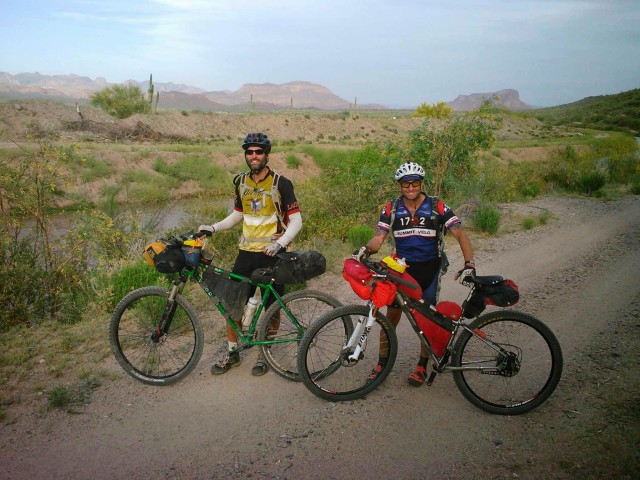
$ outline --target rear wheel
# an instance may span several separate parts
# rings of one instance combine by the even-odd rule
[[[144,383],[161,386],[176,382],[184,378],[194,369],[201,357],[204,343],[202,327],[194,307],[182,295],[176,295],[173,315],[169,328],[165,333],[159,330],[161,319],[167,305],[169,292],[164,287],[144,287],[128,294],[118,304],[112,315],[109,328],[109,338],[111,349],[118,362],[126,372],[134,378]]]
[[[549,328],[539,320],[527,314],[508,310],[488,313],[480,317],[471,323],[470,327],[477,335],[464,331],[456,342],[452,358],[452,366],[469,368],[465,370],[453,371],[454,380],[461,393],[474,405],[490,413],[512,415],[525,413],[537,407],[547,400],[559,383],[563,366],[563,359],[560,344]]]
[[[309,289],[305,289],[289,293],[281,298],[285,305],[284,309],[277,301],[272,304],[262,317],[257,328],[257,340],[262,341],[269,340],[277,343],[260,346],[263,356],[272,369],[279,375],[292,381],[300,381],[297,369],[297,354],[299,341],[305,331],[312,323],[319,316],[342,305],[335,297],[322,292]],[[299,326],[292,321],[294,317]]]
[[[307,389],[319,397],[331,401],[346,401],[360,398],[376,389],[386,378],[392,369],[397,355],[398,345],[396,333],[394,327],[382,313],[378,312],[373,325],[366,338],[361,355],[354,361],[347,358],[353,353],[353,348],[345,349],[345,345],[348,341],[358,321],[368,319],[369,307],[360,305],[348,305],[324,314],[308,330],[301,341],[298,356],[298,370]],[[369,377],[378,363],[381,343],[388,346],[388,361],[373,380]]]

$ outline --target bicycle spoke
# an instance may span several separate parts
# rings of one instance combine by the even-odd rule
[[[297,369],[297,356],[299,341],[303,333],[313,322],[316,318],[340,305],[336,299],[320,292],[309,290],[302,290],[286,295],[283,299],[286,305],[285,310],[276,304],[272,305],[266,314],[264,322],[260,328],[260,336],[266,340],[271,340],[278,343],[268,344],[262,348],[265,358],[273,369],[280,375],[291,380],[299,380]],[[294,317],[300,327],[296,326],[290,318]]]
[[[305,384],[313,394],[332,401],[339,401],[360,398],[376,388],[384,379],[392,367],[397,351],[397,341],[393,328],[383,316],[379,313],[364,343],[362,351],[357,359],[348,358],[354,352],[354,347],[344,348],[358,320],[368,318],[368,308],[363,306],[346,306],[322,316],[305,335],[301,343],[300,350],[299,368]],[[382,374],[371,382],[370,375],[379,360],[379,349],[381,340],[390,347],[390,359]]]
[[[116,308],[110,326],[110,341],[114,354],[127,373],[144,382],[161,385],[174,382],[182,378],[194,368],[202,353],[202,330],[196,315],[183,299],[176,303],[170,326],[166,334],[162,334],[158,329],[167,302],[166,291],[158,287],[146,287],[128,295]]]
[[[545,400],[551,393],[559,380],[562,364],[561,351],[556,339],[546,326],[532,317],[523,314],[511,312],[502,316],[496,313],[480,328],[485,340],[477,336],[466,335],[461,338],[462,342],[456,345],[456,365],[472,369],[453,373],[456,383],[464,395],[473,403],[494,413],[508,413],[515,414],[530,410]]]

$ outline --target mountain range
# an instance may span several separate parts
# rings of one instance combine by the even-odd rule
[[[261,111],[276,111],[290,109],[348,110],[355,107],[365,110],[380,110],[388,108],[378,104],[361,104],[355,105],[337,96],[324,86],[305,81],[294,81],[283,84],[246,84],[236,91],[208,91],[189,85],[170,83],[154,83],[154,92],[158,92],[158,107],[164,109],[213,111],[246,111],[250,109]],[[91,95],[114,84],[101,77],[94,79],[74,74],[62,75],[44,75],[36,72],[13,75],[0,71],[0,99],[24,99],[28,98],[45,99],[69,103],[87,103]],[[477,108],[485,98],[494,99],[495,103],[512,110],[522,110],[532,108],[520,100],[517,90],[505,89],[497,92],[460,95],[446,105],[455,110],[471,110]],[[149,87],[149,81],[129,80],[121,84],[137,85],[145,94]]]

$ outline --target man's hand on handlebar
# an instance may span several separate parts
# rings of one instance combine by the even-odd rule
[[[453,280],[458,280],[459,283],[468,287],[473,280],[475,276],[475,264],[472,262],[465,262],[464,267],[460,270],[459,270]]]
[[[354,259],[358,261],[358,262],[362,262],[363,257],[364,258],[368,258],[370,254],[369,250],[366,246],[362,246],[357,250],[353,252],[352,257]]]
[[[198,234],[197,232],[198,237],[202,238],[203,237],[208,237],[212,235],[215,231],[213,225],[200,225],[198,228]]]
[[[263,252],[267,255],[273,257],[284,250],[283,246],[277,242],[274,242],[264,247]]]

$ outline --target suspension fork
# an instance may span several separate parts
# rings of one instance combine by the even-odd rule
[[[174,283],[170,291],[159,323],[152,335],[152,340],[157,343],[163,336],[169,333],[170,327],[177,307],[176,296],[184,289],[184,282],[180,280],[174,281]]]
[[[360,360],[362,354],[365,347],[368,335],[375,321],[378,309],[372,302],[369,302],[369,312],[366,321],[364,317],[359,318],[352,334],[344,348],[349,350],[353,349],[352,353],[347,358],[347,363],[355,363]]]

